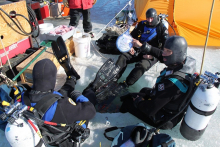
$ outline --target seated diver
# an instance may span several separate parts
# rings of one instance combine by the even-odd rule
[[[35,65],[33,69],[33,87],[25,92],[22,96],[21,100],[23,104],[34,107],[38,110],[41,119],[48,121],[59,123],[69,124],[83,122],[82,127],[87,128],[89,120],[90,120],[96,115],[96,111],[94,106],[96,102],[96,98],[95,94],[91,92],[82,94],[78,91],[75,90],[75,86],[77,78],[76,77],[78,76],[76,72],[72,72],[70,71],[66,72],[68,76],[65,83],[58,92],[54,90],[56,81],[57,69],[53,62],[48,59],[39,60]],[[59,144],[59,146],[66,146],[70,147],[76,145],[76,142],[73,143],[67,139],[63,141],[63,140],[59,138],[62,142],[57,141]],[[53,100],[51,99],[55,97],[57,99],[50,105],[47,99]],[[56,134],[58,132],[50,128],[48,129],[52,134]],[[89,129],[84,138],[82,136],[81,140],[88,138],[89,134]],[[47,107],[46,111],[42,110]],[[61,129],[64,127],[58,127]],[[44,132],[41,133],[44,135]],[[40,106],[43,105],[43,107]],[[66,127],[63,128],[66,129]]]
[[[196,62],[192,57],[187,56],[187,43],[184,37],[178,36],[172,36],[167,39],[165,43],[163,51],[152,46],[146,43],[142,44],[137,40],[132,41],[135,47],[140,47],[140,50],[146,54],[152,55],[157,58],[167,66],[167,67],[162,70],[153,88],[151,89],[146,87],[141,89],[139,93],[131,93],[127,95],[120,97],[123,102],[120,108],[120,112],[124,113],[128,112],[132,114],[145,122],[151,126],[158,127],[161,123],[166,122],[160,129],[170,129],[174,127],[179,123],[183,116],[184,112],[179,115],[172,120],[168,121],[173,115],[178,113],[179,108],[181,107],[183,103],[187,93],[189,85],[189,82],[185,76],[194,74],[195,70]]]

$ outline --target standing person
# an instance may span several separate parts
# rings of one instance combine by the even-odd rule
[[[163,48],[165,42],[169,35],[168,36],[168,31],[164,24],[159,20],[159,16],[157,15],[157,11],[153,8],[151,8],[146,11],[146,19],[145,21],[141,21],[134,30],[130,33],[133,38],[138,40],[142,43],[146,42],[152,46],[157,47],[161,49]],[[126,79],[123,83],[119,83],[119,85],[113,92],[113,94],[117,94],[122,89],[129,87],[129,86],[134,84],[144,73],[144,72],[149,70],[158,60],[152,56],[142,53],[138,53],[138,49],[136,48],[131,48],[130,52],[128,53],[124,53],[120,55],[116,63],[116,65],[118,65],[122,68],[121,72],[117,75],[116,79],[118,79],[121,77],[127,66],[127,64],[138,62],[135,66],[135,67],[130,73]]]
[[[96,104],[96,98],[95,94],[91,92],[82,94],[78,91],[75,90],[75,87],[77,74],[72,74],[68,73],[68,76],[65,83],[58,92],[54,90],[56,81],[57,69],[53,62],[48,59],[44,59],[39,61],[34,65],[33,72],[33,85],[31,89],[26,91],[22,96],[21,101],[25,105],[34,107],[39,112],[40,118],[46,121],[51,121],[51,122],[68,124],[79,123],[82,121],[85,123],[81,127],[87,128],[89,119],[90,120],[95,116],[96,112],[94,105]],[[66,146],[70,147],[74,144],[66,138],[65,141],[59,142],[61,140],[67,136],[58,135],[55,141],[60,143],[60,146]],[[56,134],[57,132],[56,130],[50,129],[51,134]],[[88,133],[87,136],[82,137],[81,139],[86,139],[89,135]],[[66,65],[62,65],[63,67]]]
[[[70,21],[69,25],[72,26],[77,27],[79,22],[80,17],[80,13],[82,13],[83,17],[83,28],[85,33],[89,33],[93,39],[94,35],[92,31],[92,25],[90,15],[90,10],[92,7],[94,3],[94,0],[63,0],[63,2],[65,6],[70,8]]]
[[[172,36],[166,40],[163,51],[152,46],[146,43],[142,44],[138,40],[134,40],[134,46],[139,47],[142,52],[152,55],[163,61],[167,68],[164,68],[160,75],[157,79],[153,89],[148,88],[144,88],[138,93],[129,94],[120,98],[124,101],[123,102],[120,111],[123,113],[128,112],[132,114],[152,126],[157,127],[162,123],[167,122],[161,129],[170,129],[177,125],[184,115],[184,111],[175,118],[169,121],[168,120],[178,113],[183,106],[185,105],[187,93],[190,89],[190,80],[188,80],[188,76],[194,74],[196,67],[196,63],[195,59],[187,56],[187,43],[184,37],[178,36]]]

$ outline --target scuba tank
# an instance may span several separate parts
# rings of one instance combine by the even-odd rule
[[[24,117],[21,117],[17,119],[16,122],[12,123],[8,123],[5,129],[5,135],[7,140],[12,147],[34,147],[38,145],[40,141],[40,137],[38,135],[34,130],[33,128]],[[38,131],[39,129],[36,124],[33,120],[31,120]],[[45,145],[43,144],[39,147],[45,147]]]
[[[168,15],[164,14],[160,14],[158,15],[160,18],[160,20],[164,25],[168,30],[169,25],[166,19],[167,16],[168,18]]]
[[[217,107],[218,103],[220,99],[219,91],[214,85],[218,78],[218,76],[206,71],[204,75],[200,75],[201,81],[200,85],[198,87],[193,95],[191,99],[191,101],[188,107],[185,115],[180,127],[180,131],[183,137],[184,137],[189,140],[194,141],[199,139],[203,134],[210,120],[212,115],[215,111]]]
[[[12,147],[35,147],[33,146],[45,147],[44,142],[41,138],[42,137],[41,135],[38,127],[34,120],[26,118],[27,117],[23,116],[23,112],[27,110],[29,108],[25,105],[20,104],[22,103],[16,102],[10,106],[8,102],[8,106],[4,108],[5,112],[0,115],[0,119],[3,120],[7,120],[8,124],[6,126],[5,131],[5,135],[7,140]]]
[[[58,145],[63,143],[69,146],[73,144],[75,145],[80,144],[86,140],[90,136],[90,132],[89,128],[85,128],[85,124],[86,120],[69,124],[64,124],[52,122],[45,121],[40,118],[38,113],[36,109],[32,107],[28,107],[27,105],[23,105],[17,101],[13,105],[3,100],[2,104],[4,107],[3,113],[0,114],[0,119],[3,121],[7,121],[8,123],[5,129],[5,135],[7,140],[12,147],[44,147],[48,145]],[[59,132],[54,134],[55,133],[48,131],[49,127],[50,129],[54,129]],[[59,127],[67,127],[64,131],[57,127]],[[68,138],[72,140],[72,142],[69,142]]]

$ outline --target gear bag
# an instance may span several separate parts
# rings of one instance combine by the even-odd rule
[[[112,54],[117,55],[121,54],[119,50],[117,49],[116,45],[116,41],[118,37],[119,36],[114,36],[107,34],[109,33],[104,33],[97,41],[96,39],[96,43],[95,41],[96,45],[101,49],[99,50],[101,53],[108,54]]]
[[[155,134],[153,130],[155,128],[151,129],[147,126],[146,126],[142,123],[137,123],[139,124],[123,127],[111,127],[106,129],[104,133],[104,135],[108,140],[112,141],[111,147],[175,147],[175,142],[172,138],[172,137],[167,134]],[[113,137],[110,137],[105,134],[118,129],[121,129],[117,136]]]

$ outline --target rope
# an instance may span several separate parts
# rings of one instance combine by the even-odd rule
[[[115,15],[116,16],[112,18],[114,19],[110,20],[110,21],[107,25],[102,28],[100,32],[96,35],[95,40],[98,35],[99,34],[100,34],[102,30],[108,26],[117,16],[117,15],[123,11],[127,6],[128,5],[130,5],[128,4],[134,0],[130,0],[119,12]]]
[[[8,56],[2,41],[1,36],[0,38],[1,44],[3,48],[8,61],[9,66],[14,76],[15,76],[15,74],[11,66],[11,64]]]
[[[14,85],[15,84],[11,79],[4,75],[5,74],[0,73],[0,77],[2,77],[7,84],[8,85]]]
[[[213,0],[212,6],[211,9],[209,22],[208,29],[207,33],[206,40],[205,44],[204,49],[202,60],[201,68],[200,71],[200,75],[201,75],[203,67],[204,60],[205,56],[206,49],[209,36],[209,33],[211,24],[212,14],[214,6],[215,0]]]

